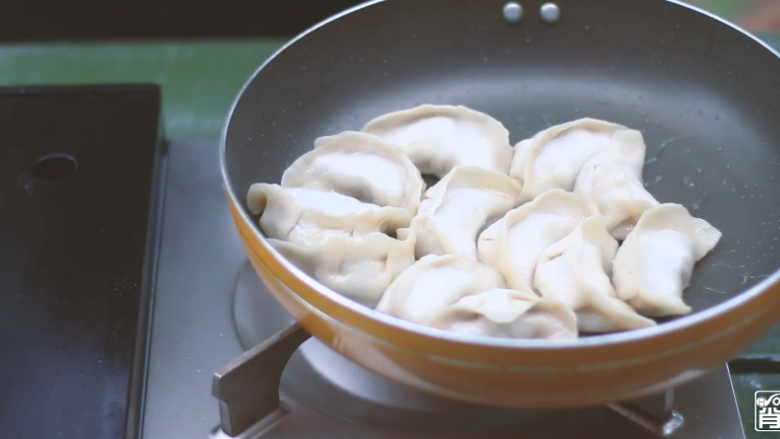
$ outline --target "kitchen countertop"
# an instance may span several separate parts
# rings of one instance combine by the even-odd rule
[[[7,86],[125,83],[156,83],[162,86],[166,136],[170,139],[193,138],[213,138],[219,135],[228,109],[239,89],[253,71],[284,42],[279,40],[244,40],[240,41],[210,41],[182,42],[172,41],[121,43],[99,43],[17,44],[0,46],[0,85]],[[756,390],[780,390],[780,324],[732,363],[733,379],[747,438],[759,437],[753,427],[753,395]],[[759,36],[774,47],[780,49],[780,34],[767,34]]]

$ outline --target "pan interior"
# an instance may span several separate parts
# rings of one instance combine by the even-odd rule
[[[561,21],[552,27],[533,15],[542,2],[522,2],[527,15],[518,25],[510,25],[501,18],[503,2],[452,0],[388,0],[347,14],[296,40],[256,74],[235,104],[225,135],[225,165],[231,189],[241,201],[252,182],[278,183],[285,168],[310,149],[315,138],[348,130],[360,130],[365,122],[379,115],[425,103],[464,105],[497,118],[508,130],[513,144],[549,126],[582,117],[600,118],[641,130],[647,145],[644,179],[648,189],[659,201],[684,204],[694,216],[705,219],[724,233],[716,249],[696,266],[691,284],[685,291],[685,300],[696,312],[728,299],[762,280],[780,265],[780,205],[777,194],[780,175],[780,61],[771,51],[736,29],[689,8],[661,0],[563,0],[558,2],[563,13]]]

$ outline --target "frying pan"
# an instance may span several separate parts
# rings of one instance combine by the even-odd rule
[[[658,392],[695,378],[741,352],[767,332],[780,317],[780,241],[780,196],[780,58],[769,47],[732,25],[695,8],[665,0],[558,0],[559,21],[550,23],[541,19],[541,0],[522,0],[523,17],[515,24],[503,17],[505,2],[494,0],[390,0],[369,2],[324,21],[291,41],[255,72],[236,98],[221,139],[223,176],[231,211],[253,266],[278,301],[306,330],[335,350],[368,369],[403,384],[449,398],[489,405],[524,408],[564,408],[609,403]],[[313,147],[314,138],[347,130],[360,130],[365,122],[380,115],[426,103],[464,105],[495,117],[507,127],[513,144],[550,125],[586,116],[608,120],[641,130],[648,146],[644,180],[657,200],[684,204],[694,216],[706,219],[724,233],[715,251],[699,263],[684,298],[695,312],[642,330],[586,337],[569,341],[513,340],[465,336],[402,321],[362,306],[326,288],[291,264],[271,247],[244,203],[248,187],[255,182],[278,183],[285,168]]]

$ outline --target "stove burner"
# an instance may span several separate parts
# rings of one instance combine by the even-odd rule
[[[365,435],[365,428],[393,433],[393,437],[408,437],[426,434],[438,437],[483,437],[488,430],[494,438],[516,437],[518,431],[540,431],[560,423],[557,419],[566,419],[576,433],[566,433],[569,438],[591,438],[609,436],[642,438],[659,436],[698,437],[707,423],[697,414],[703,410],[702,403],[712,399],[713,390],[722,390],[724,377],[730,390],[730,379],[725,365],[719,371],[682,388],[694,387],[675,403],[673,391],[626,403],[609,405],[612,411],[600,408],[554,411],[515,410],[479,406],[440,398],[394,383],[359,366],[312,338],[296,324],[267,291],[250,264],[246,263],[240,272],[236,283],[233,307],[236,330],[246,352],[232,361],[215,375],[212,394],[220,401],[221,428],[214,432],[213,437],[239,436],[243,438],[263,438],[288,416],[305,407],[344,421],[341,426],[347,433],[335,433],[333,437],[343,437],[350,432]],[[729,428],[722,426],[717,430],[723,437],[744,438],[733,395],[730,391],[726,398],[715,398],[719,408],[737,414],[736,418],[726,417]],[[688,422],[684,423],[682,415],[673,409],[688,413]]]
[[[281,390],[298,401],[323,413],[355,424],[423,433],[480,432],[515,424],[522,418],[532,416],[531,412],[484,407],[437,397],[395,383],[371,372],[352,362],[315,339],[300,339],[290,327],[295,323],[267,291],[249,263],[239,273],[234,302],[234,316],[240,340],[245,349],[251,349],[275,333],[280,334],[278,343],[287,343],[282,334],[295,338],[302,344],[289,360],[281,380]]]

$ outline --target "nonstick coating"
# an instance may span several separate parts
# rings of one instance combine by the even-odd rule
[[[311,148],[315,138],[348,130],[360,130],[366,121],[380,115],[425,103],[464,105],[497,118],[509,131],[512,145],[548,126],[587,116],[623,124],[642,131],[648,148],[644,179],[650,192],[661,202],[680,203],[721,230],[724,236],[714,252],[699,263],[684,297],[696,312],[728,299],[763,279],[780,265],[780,205],[777,195],[780,165],[780,60],[770,49],[730,25],[685,6],[661,0],[560,0],[562,20],[554,26],[543,23],[538,16],[541,1],[521,1],[526,14],[518,25],[510,25],[501,18],[504,2],[491,0],[388,0],[351,12],[295,40],[255,75],[238,99],[225,132],[224,160],[230,188],[241,201],[252,182],[278,183],[285,168]]]

